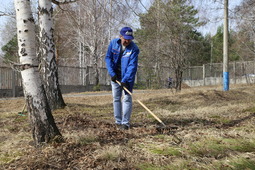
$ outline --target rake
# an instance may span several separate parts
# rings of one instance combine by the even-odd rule
[[[150,109],[143,104],[140,100],[136,99],[137,102],[151,114],[155,119],[163,125],[163,128],[166,128],[166,126],[163,122],[163,121],[158,118]],[[132,93],[125,87],[122,88],[126,91],[126,92],[132,96]],[[121,83],[117,80],[116,81],[121,87]]]
[[[175,135],[175,133],[178,128],[179,127],[173,126],[168,126],[168,127],[164,124],[162,120],[161,120],[147,107],[139,100],[137,98],[136,101],[150,113],[158,122],[159,122],[164,126],[160,126],[156,127],[156,130],[160,133],[164,133],[162,134],[169,133],[169,131],[172,136],[173,134],[174,139],[173,139],[176,144],[179,144],[183,141],[180,138]],[[125,87],[123,87],[123,88],[126,92],[132,96],[132,93]],[[121,83],[117,80],[116,81],[121,87]],[[173,130],[175,131],[172,131]]]

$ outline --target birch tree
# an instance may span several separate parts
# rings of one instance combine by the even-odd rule
[[[50,107],[52,110],[60,108],[63,108],[65,105],[60,89],[58,79],[58,68],[56,63],[55,50],[55,46],[53,34],[53,17],[52,19],[53,9],[51,1],[52,0],[39,0],[39,5],[38,9],[39,15],[39,41],[40,43],[39,54],[41,62],[41,71],[44,83],[43,82],[44,86],[46,93],[46,94]]]
[[[31,10],[30,4],[30,0],[15,0],[15,6],[17,26],[17,35],[19,51],[20,61],[19,69],[21,70],[21,73],[24,91],[26,101],[31,123],[32,133],[33,138],[35,143],[35,146],[39,146],[44,143],[47,143],[54,139],[62,139],[61,134],[58,129],[56,125],[49,106],[47,100],[42,82],[40,78],[38,67],[39,63],[38,59],[36,55],[36,49],[35,26],[34,21]]]
[[[67,52],[64,54],[63,51],[59,51],[61,55],[69,55],[66,57],[70,57],[70,53],[69,49],[72,48],[72,52],[71,56],[76,57],[77,61],[77,65],[83,68],[89,66],[93,68],[92,80],[91,78],[93,84],[98,85],[100,78],[100,68],[105,66],[103,59],[105,55],[109,41],[114,37],[115,38],[119,36],[119,29],[123,26],[131,26],[130,17],[132,10],[127,10],[127,5],[123,1],[117,0],[85,0],[81,1],[77,1],[76,3],[60,7],[66,11],[62,13],[59,11],[57,16],[58,20],[57,25],[64,29],[57,29],[58,39],[62,41],[58,41],[58,47],[59,47]],[[85,77],[89,76],[81,70],[80,75],[82,84],[85,84]],[[64,17],[67,22],[68,27],[63,28],[63,26],[59,22],[62,22]],[[60,38],[60,37],[67,37],[66,41]],[[128,2],[130,5],[135,3]],[[68,49],[66,47],[70,48]]]
[[[240,4],[240,5],[236,7],[234,13],[234,17],[236,21],[236,27],[238,31],[237,35],[236,33],[236,38],[237,40],[235,44],[236,53],[241,56],[243,60],[254,60],[255,50],[255,1],[253,0],[243,0]]]

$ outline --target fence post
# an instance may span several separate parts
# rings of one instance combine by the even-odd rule
[[[89,85],[89,76],[90,78],[89,70],[89,66],[87,66],[86,69],[86,76],[85,80],[86,78],[85,85]]]
[[[16,74],[14,70],[12,70],[12,96],[15,97],[16,97]]]
[[[205,72],[205,64],[203,64],[203,85],[204,87],[206,83],[205,80],[206,75]]]
[[[255,58],[253,62],[254,63],[254,67],[252,68],[254,68],[253,72],[254,70],[253,74],[255,74]]]
[[[236,84],[236,61],[234,61],[233,66],[233,72],[234,84]]]
[[[0,68],[0,89],[2,89],[2,68]]]
[[[139,75],[137,70],[135,78],[135,82],[137,85],[138,81],[138,77]]]

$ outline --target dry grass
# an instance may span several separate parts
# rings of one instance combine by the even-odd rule
[[[37,149],[30,145],[32,139],[30,132],[28,116],[22,116],[17,113],[23,110],[24,102],[22,98],[7,100],[0,100],[0,169],[144,169],[148,170],[179,169],[255,169],[255,131],[254,127],[255,121],[255,86],[240,85],[231,87],[231,91],[223,92],[220,87],[204,87],[183,89],[181,93],[174,93],[169,90],[151,90],[135,92],[134,99],[139,99],[168,125],[177,126],[178,130],[160,133],[154,129],[158,122],[134,100],[134,106],[132,118],[132,128],[128,131],[123,131],[116,129],[113,118],[112,107],[112,98],[109,92],[85,93],[68,95],[64,97],[67,107],[53,112],[57,125],[65,139],[65,143],[53,143]]]

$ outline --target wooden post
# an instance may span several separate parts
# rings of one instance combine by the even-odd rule
[[[4,68],[0,67],[0,89],[2,89],[2,77],[3,73],[2,75],[2,69]]]
[[[234,77],[233,76],[234,80],[234,84],[236,84],[236,61],[234,61],[233,66],[233,75]]]
[[[206,84],[205,79],[206,76],[205,71],[205,64],[203,64],[203,86],[207,85]]]
[[[16,74],[14,70],[12,70],[12,96],[15,97],[16,97]]]
[[[88,74],[90,73],[89,70],[90,67],[88,65],[86,68],[86,75],[85,79],[86,79],[85,85],[89,86],[88,85],[90,84],[89,79],[90,75]]]

